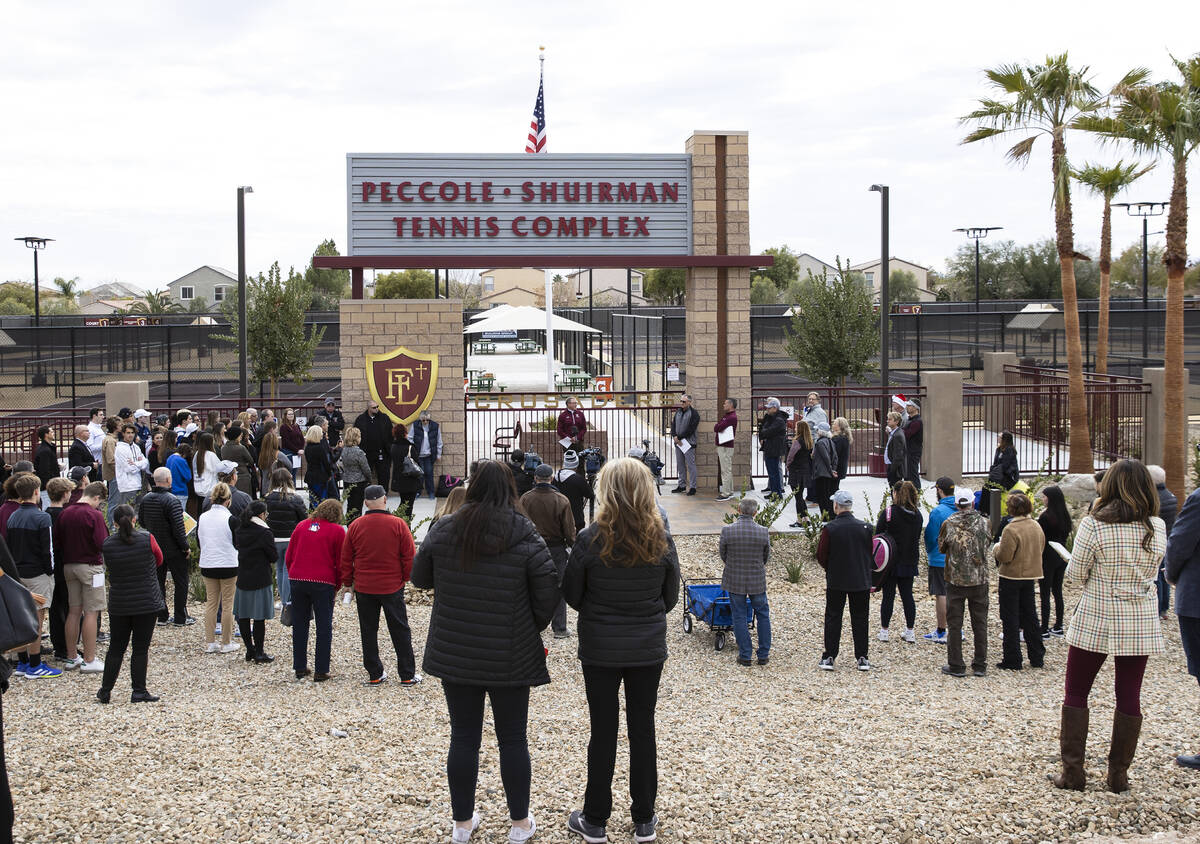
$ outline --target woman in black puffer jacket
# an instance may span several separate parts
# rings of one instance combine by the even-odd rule
[[[124,655],[132,637],[132,652],[130,664],[132,687],[131,702],[153,702],[160,699],[147,691],[148,651],[159,613],[165,606],[156,571],[163,562],[162,553],[153,537],[146,531],[134,528],[134,508],[122,504],[111,513],[116,531],[106,539],[102,547],[105,569],[109,581],[108,610],[111,636],[100,687],[95,695],[101,703],[109,703]]]
[[[654,811],[657,777],[654,715],[660,678],[666,657],[666,615],[678,602],[680,576],[676,550],[656,505],[653,477],[642,462],[628,457],[607,462],[596,479],[596,520],[578,535],[564,576],[563,591],[567,603],[578,611],[579,656],[586,686],[591,726],[588,756],[588,780],[583,810],[571,813],[567,829],[588,838],[602,838],[612,807],[611,785],[615,761],[619,714],[618,690],[624,681],[629,741],[631,809],[637,840],[651,841],[657,821]]]
[[[529,810],[531,767],[526,735],[530,687],[550,683],[540,631],[547,627],[560,599],[557,573],[549,552],[535,527],[520,508],[512,472],[500,462],[482,461],[471,479],[464,507],[432,525],[414,560],[410,582],[417,588],[435,590],[423,662],[424,673],[441,678],[452,728],[446,769],[457,836],[465,840],[478,821],[474,806],[485,697],[490,699],[499,749],[501,774],[516,840],[524,840],[535,826]]]

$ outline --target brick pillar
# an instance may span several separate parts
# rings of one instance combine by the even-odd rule
[[[439,423],[443,444],[443,459],[438,468],[440,473],[466,475],[465,420],[463,390],[464,355],[462,301],[457,299],[409,300],[342,299],[340,306],[340,350],[342,365],[342,405],[349,423],[366,408],[369,398],[366,376],[366,355],[387,353],[399,345],[423,354],[437,353],[439,357],[438,377],[433,398],[428,408],[434,421]]]
[[[961,482],[963,459],[963,377],[960,371],[923,371],[919,382],[926,392],[921,409],[923,429],[922,473],[927,480],[934,481],[943,476],[953,479],[957,485]]]
[[[1006,386],[1004,367],[1010,365],[1016,366],[1018,362],[1017,354],[1010,352],[987,352],[982,355],[983,363],[983,386],[996,387]],[[997,433],[1006,429],[1011,430],[1015,424],[1015,402],[1007,399],[1000,401],[992,400],[985,403],[986,412],[985,429]]]
[[[1155,367],[1142,369],[1143,381],[1150,386],[1150,393],[1147,397],[1143,420],[1144,429],[1143,460],[1148,465],[1162,465],[1164,456],[1165,372],[1164,367]],[[1185,391],[1186,389],[1187,370],[1185,368]]]
[[[701,488],[715,493],[718,472],[712,428],[720,416],[722,402],[726,397],[737,399],[741,430],[735,442],[734,485],[738,489],[748,482],[751,462],[749,430],[754,419],[751,404],[749,269],[696,267],[689,270],[685,304],[687,327],[686,387],[701,417],[697,463]],[[693,253],[697,255],[749,254],[748,181],[748,137],[746,132],[719,133],[696,132],[686,141],[685,150],[691,157]]]
[[[110,381],[105,383],[105,403],[106,415],[110,417],[116,417],[121,408],[127,407],[133,410],[140,408],[145,408],[149,401],[149,382],[144,380],[134,380],[132,381]],[[155,415],[161,411],[169,411],[165,408],[156,409]]]

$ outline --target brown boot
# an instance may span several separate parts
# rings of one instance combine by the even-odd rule
[[[1054,786],[1061,789],[1083,791],[1085,787],[1084,761],[1089,722],[1089,709],[1062,705],[1061,710],[1060,743],[1060,751],[1062,763],[1062,772],[1059,776],[1047,775]]]
[[[1116,711],[1114,717],[1111,742],[1108,760],[1107,786],[1112,793],[1121,793],[1129,790],[1127,773],[1136,751],[1143,719],[1139,716],[1132,716]]]

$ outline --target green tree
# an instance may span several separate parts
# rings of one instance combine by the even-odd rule
[[[430,299],[434,297],[434,277],[432,272],[419,269],[407,269],[378,275],[375,280],[374,299]]]
[[[786,244],[778,248],[772,247],[764,250],[764,254],[772,255],[775,259],[774,264],[768,268],[761,269],[754,273],[752,281],[761,278],[766,278],[771,280],[778,290],[784,290],[793,282],[799,280],[799,265],[797,256]]]
[[[291,267],[286,279],[282,278],[279,263],[275,261],[265,277],[261,272],[257,278],[247,280],[246,329],[251,379],[269,382],[271,401],[278,399],[278,380],[291,379],[298,385],[310,380],[315,351],[324,336],[324,327],[313,326],[306,331],[305,316],[313,294],[304,278]],[[214,335],[214,339],[236,343],[239,331],[237,293],[223,300],[222,309],[230,320],[230,332],[226,335]]]
[[[133,303],[127,310],[132,314],[163,314],[180,313],[185,310],[181,305],[173,301],[168,291],[160,291],[156,292],[147,292],[143,298]]]
[[[462,299],[464,310],[478,309],[480,307],[481,295],[480,287],[479,283],[469,283],[452,280],[449,284],[450,298]]]
[[[1142,287],[1142,246],[1140,238],[1120,252],[1111,265],[1111,279],[1114,295],[1119,298],[1140,298]],[[1164,246],[1151,243],[1147,251],[1147,275],[1149,296],[1160,296],[1165,292],[1167,278],[1166,267],[1163,259],[1165,252]]]
[[[350,283],[350,274],[348,270],[327,269],[314,267],[311,259],[304,273],[305,281],[313,292],[312,308],[318,310],[337,310],[340,299],[345,296]],[[325,257],[336,256],[340,254],[333,239],[327,239],[320,243],[314,253],[314,257]]]
[[[1092,473],[1093,465],[1087,406],[1084,399],[1082,351],[1075,272],[1075,250],[1070,189],[1070,168],[1065,141],[1067,130],[1080,127],[1081,120],[1097,115],[1105,100],[1088,78],[1088,68],[1072,68],[1066,53],[1048,57],[1043,64],[1027,66],[1009,64],[983,71],[998,96],[980,98],[979,107],[964,117],[963,122],[978,125],[963,140],[963,144],[1020,133],[1024,136],[1008,150],[1008,158],[1018,164],[1028,163],[1036,140],[1043,135],[1049,136],[1057,253],[1059,258],[1068,364],[1070,435],[1069,472],[1079,474]]]
[[[209,306],[207,300],[201,296],[195,296],[189,303],[186,309],[187,313],[198,314],[206,314],[209,310]]]
[[[780,291],[769,277],[762,276],[756,276],[753,280],[750,287],[750,301],[752,305],[760,305],[775,304],[779,298]]]
[[[62,296],[70,302],[74,302],[78,294],[78,276],[68,280],[61,277],[56,277],[53,281],[54,286],[57,287]]]
[[[1114,89],[1116,103],[1114,115],[1088,120],[1083,127],[1112,140],[1128,142],[1138,154],[1167,155],[1172,165],[1172,189],[1166,227],[1166,246],[1164,259],[1167,269],[1164,366],[1164,468],[1169,489],[1184,489],[1187,421],[1185,411],[1186,385],[1184,351],[1183,311],[1184,286],[1187,269],[1187,162],[1200,145],[1200,53],[1186,60],[1172,59],[1180,81],[1150,83],[1148,70],[1138,69],[1130,72]]]
[[[920,288],[917,277],[913,272],[905,270],[894,270],[890,273],[889,282],[889,303],[920,302],[919,292]]]
[[[644,281],[643,288],[646,298],[658,305],[683,305],[686,293],[687,270],[682,268],[657,268],[644,271]]]
[[[1140,167],[1137,163],[1127,164],[1120,160],[1116,165],[1108,166],[1089,164],[1074,172],[1075,177],[1080,183],[1103,199],[1100,252],[1098,265],[1100,276],[1099,303],[1096,360],[1095,368],[1098,373],[1107,374],[1111,258],[1111,204],[1114,197],[1155,166]]]
[[[805,282],[796,288],[799,295],[791,329],[786,332],[786,348],[798,365],[800,376],[830,386],[850,380],[861,381],[876,368],[871,361],[879,347],[879,320],[875,314],[871,294],[837,258],[837,275],[831,278],[825,270],[820,277],[809,272]]]

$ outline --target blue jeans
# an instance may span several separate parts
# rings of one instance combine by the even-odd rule
[[[767,492],[782,495],[783,491],[781,463],[779,458],[764,456],[764,461],[766,468],[768,479]]]
[[[315,654],[315,673],[328,673],[330,668],[334,600],[336,590],[333,585],[307,581],[297,581],[292,587],[293,669],[300,672],[307,668],[308,641],[310,622],[310,612],[314,614],[316,631]]]
[[[321,483],[315,482],[308,483],[310,507],[315,509],[322,501],[332,496],[329,493],[333,482],[325,482]]]
[[[771,629],[767,596],[765,592],[749,596],[750,604],[749,612],[747,608],[747,596],[742,594],[729,593],[734,634],[738,647],[738,659],[750,660],[752,651],[752,642],[748,624],[749,613],[754,614],[758,635],[758,647],[757,656],[759,660],[768,659],[771,642]]]
[[[292,466],[291,470],[293,481],[293,485],[295,485],[298,474],[298,469],[294,467],[293,458],[297,456],[295,452],[281,448],[280,453],[286,457],[289,465]]]
[[[425,491],[431,499],[435,497],[436,489],[434,470],[434,465],[435,461],[432,455],[418,457],[418,462],[424,474],[425,486]]]
[[[278,595],[282,607],[291,603],[291,586],[286,566],[285,557],[288,540],[275,539],[278,553],[276,564],[276,576]]]

